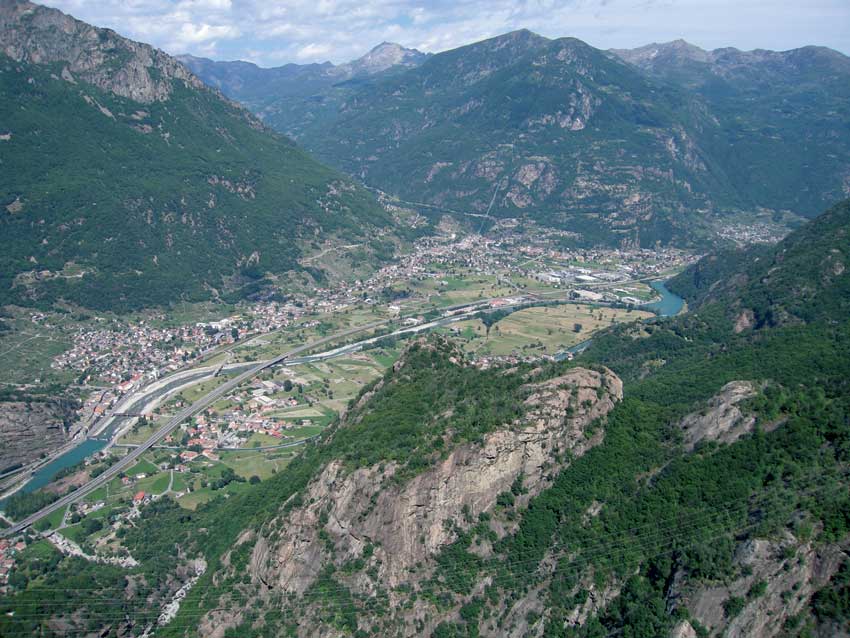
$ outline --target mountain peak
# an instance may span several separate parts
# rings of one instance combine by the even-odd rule
[[[549,39],[534,32],[526,28],[521,28],[493,37],[483,42],[518,42],[536,44],[541,44],[549,41]]]
[[[388,41],[384,41],[374,47],[370,50],[369,54],[385,50],[404,51],[415,51],[415,49],[408,49],[397,43]]]
[[[80,21],[56,9],[42,6],[23,0],[1,0],[0,5],[0,51],[17,62],[40,64],[63,63],[70,77],[78,77],[105,91],[142,103],[151,103],[167,99],[172,91],[172,79],[197,89],[205,88],[203,83],[174,58],[148,45],[127,39],[109,29],[99,28]]]
[[[429,55],[415,49],[406,48],[399,44],[385,41],[372,48],[372,49],[363,56],[343,66],[353,74],[373,74],[381,72],[395,66],[411,67],[419,65]]]
[[[536,33],[527,28],[521,28],[506,33],[499,37],[525,38],[532,39],[537,39],[546,40],[547,38]]]
[[[668,61],[672,60],[683,61],[687,60],[701,62],[710,61],[711,53],[680,38],[666,43],[653,43],[632,49],[610,49],[611,52],[630,63],[640,66],[655,63],[660,60]]]

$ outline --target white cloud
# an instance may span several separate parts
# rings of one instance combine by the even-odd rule
[[[327,44],[311,43],[299,49],[296,53],[296,58],[300,61],[313,61],[313,60],[326,58],[331,51],[331,47]]]
[[[822,44],[850,53],[850,2],[841,0],[599,0],[369,0],[46,0],[46,4],[60,8],[86,21],[114,29],[132,38],[143,40],[174,54],[186,52],[226,59],[247,59],[268,66],[293,61],[348,61],[358,56],[385,39],[434,53],[519,28],[527,28],[550,37],[575,36],[601,48],[638,46],[654,41],[666,41],[680,37],[707,48],[722,47],[789,49],[807,44]]]
[[[195,24],[190,22],[186,22],[181,25],[179,33],[179,37],[181,41],[187,44],[203,43],[210,40],[222,38],[235,38],[239,36],[239,30],[235,27],[227,25],[223,25],[215,26],[207,24]]]

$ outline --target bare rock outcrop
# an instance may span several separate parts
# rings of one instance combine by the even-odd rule
[[[733,381],[725,385],[720,392],[710,399],[703,410],[685,416],[678,425],[684,433],[684,442],[686,449],[691,450],[701,441],[717,441],[725,443],[732,443],[743,435],[751,430],[755,422],[755,417],[751,415],[745,416],[737,405],[741,402],[756,395],[756,388],[752,383],[745,381]]]
[[[829,582],[847,556],[838,544],[828,544],[817,546],[810,542],[802,542],[790,534],[777,540],[751,539],[739,546],[735,559],[736,564],[745,568],[744,575],[728,584],[700,587],[691,592],[686,603],[691,615],[710,631],[712,635],[722,635],[728,638],[771,638],[782,634],[785,621],[804,610],[813,594]],[[733,596],[743,601],[743,608],[731,617],[724,606]]]
[[[148,45],[125,39],[111,30],[98,28],[79,21],[59,11],[21,0],[10,0],[0,4],[0,50],[15,61],[38,64],[65,63],[60,76],[71,84],[81,79],[105,91],[142,103],[150,103],[165,100],[170,96],[175,79],[197,89],[206,89],[202,82],[174,58]]]
[[[697,634],[690,622],[686,620],[683,620],[677,623],[670,633],[669,638],[697,638]]]
[[[311,584],[303,575],[312,573],[325,552],[325,543],[318,535],[322,528],[332,541],[338,563],[358,558],[367,544],[373,544],[381,564],[381,581],[392,588],[402,583],[416,564],[427,559],[456,537],[450,525],[492,509],[499,494],[507,490],[520,475],[529,499],[549,483],[554,456],[569,451],[575,458],[603,440],[602,428],[590,434],[587,427],[596,419],[605,416],[622,396],[621,382],[615,375],[576,368],[564,375],[533,386],[526,403],[527,412],[522,422],[487,435],[482,445],[470,444],[459,447],[432,469],[414,478],[401,487],[391,485],[396,466],[362,468],[348,473],[341,462],[332,462],[310,486],[306,500],[313,504],[290,514],[281,535],[282,542],[271,551],[266,570],[258,572],[261,581],[300,593]]]
[[[4,443],[0,448],[0,471],[19,462],[24,464],[37,459],[44,453],[52,451],[66,442],[69,437],[69,431],[75,415],[72,403],[64,400],[40,401],[0,401],[0,439]]]
[[[755,316],[752,310],[746,309],[741,311],[736,320],[733,328],[734,334],[739,334],[755,325]]]
[[[522,482],[519,507],[548,486],[563,466],[604,439],[603,420],[622,397],[622,381],[610,371],[575,368],[558,377],[528,384],[523,417],[485,436],[481,442],[461,444],[430,469],[406,481],[394,480],[399,467],[391,463],[348,471],[341,461],[330,462],[310,484],[303,496],[304,505],[263,526],[256,541],[249,565],[254,586],[262,593],[275,592],[298,597],[310,588],[319,573],[328,565],[338,568],[364,557],[375,576],[375,581],[358,574],[345,581],[355,595],[370,595],[377,587],[392,592],[432,570],[437,554],[483,514],[493,512],[500,494]],[[398,618],[407,635],[417,635],[414,622],[436,623],[435,610],[422,600]],[[494,523],[494,532],[502,536],[510,529]]]

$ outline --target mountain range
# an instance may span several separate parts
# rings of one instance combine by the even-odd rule
[[[301,256],[332,238],[369,238],[360,262],[387,253],[394,222],[357,180],[380,189],[429,214],[438,211],[524,218],[572,231],[579,243],[706,245],[717,228],[746,213],[794,224],[850,191],[850,61],[838,52],[814,46],[787,52],[720,50],[707,52],[680,41],[627,51],[602,51],[570,37],[552,40],[521,30],[433,56],[386,42],[348,64],[288,65],[274,69],[183,56],[179,59],[50,9],[19,0],[0,2],[0,158],[6,168],[0,176],[0,224],[8,240],[0,274],[1,302],[40,306],[62,300],[95,308],[131,309],[180,299],[235,298],[260,291],[266,282],[302,271]],[[317,162],[285,136],[290,136],[335,171]]]
[[[391,220],[370,194],[344,175],[320,164],[288,139],[272,131],[246,110],[206,85],[177,60],[149,46],[123,38],[111,30],[92,27],[58,11],[19,0],[1,0],[0,9],[0,227],[5,247],[0,259],[0,303],[47,304],[62,300],[97,309],[130,309],[178,301],[213,298],[255,290],[263,277],[303,271],[298,259],[311,244],[335,237],[369,237],[376,246]]]
[[[268,117],[274,113],[274,102],[285,97],[307,97],[341,82],[416,67],[430,56],[414,49],[409,49],[393,43],[383,42],[358,59],[345,64],[334,65],[329,62],[301,65],[292,63],[273,68],[262,68],[252,63],[243,61],[221,62],[186,54],[177,56],[178,60],[208,84],[217,88],[230,97],[244,104]]]
[[[200,77],[247,104],[271,126],[291,136],[323,160],[401,199],[481,214],[491,208],[494,215],[525,217],[581,232],[586,242],[691,243],[710,236],[713,228],[740,213],[762,214],[779,221],[812,216],[829,204],[850,194],[850,58],[830,49],[812,46],[785,52],[724,50],[706,51],[680,41],[625,51],[602,51],[573,38],[548,39],[527,31],[519,31],[427,57],[411,57],[408,64],[333,82],[327,74],[333,67],[288,65],[285,83],[252,84],[250,98],[232,77],[226,85],[217,79],[233,63],[208,63],[195,69]]]
[[[269,454],[275,469],[243,479],[216,454],[184,463],[171,448],[156,450],[151,469],[175,467],[154,499],[159,481],[141,461],[126,473],[150,482],[116,494],[117,476],[77,505],[57,510],[4,549],[0,636],[314,637],[557,638],[833,637],[850,636],[850,200],[823,207],[849,189],[847,57],[819,47],[786,52],[703,51],[682,42],[612,53],[569,38],[550,40],[523,30],[429,57],[386,43],[354,63],[270,69],[184,58],[186,65],[160,51],[23,0],[0,0],[0,233],[0,303],[127,310],[184,299],[245,297],[296,272],[322,277],[300,258],[331,238],[357,238],[379,258],[400,229],[355,177],[405,200],[454,211],[524,218],[572,230],[583,243],[704,244],[716,226],[753,212],[800,225],[776,244],[714,250],[667,283],[688,301],[687,313],[603,326],[574,358],[521,357],[508,364],[473,359],[449,331],[394,333],[363,348],[399,343],[401,355],[386,354],[381,376],[357,377],[353,398],[333,416],[303,383],[306,367],[259,379],[257,397],[288,381],[297,411],[260,412],[311,429],[309,438],[235,452]],[[66,439],[75,402],[47,402],[9,388],[0,397],[27,417],[4,420],[27,452]],[[505,305],[485,317],[494,335],[513,307]],[[340,361],[321,385],[327,398],[345,370]],[[250,403],[219,394],[210,398],[240,411]],[[328,168],[299,148],[285,132],[338,168]],[[176,490],[205,497],[177,503]]]

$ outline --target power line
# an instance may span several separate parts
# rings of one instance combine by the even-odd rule
[[[724,513],[742,505],[751,507],[759,503],[759,499],[753,500],[748,496],[723,506],[712,508],[691,517],[690,525],[681,525],[677,530],[657,530],[632,537],[633,545],[630,549],[647,549],[653,545],[666,541],[672,543],[678,539],[686,537],[691,528],[703,526],[710,522],[701,519]],[[322,588],[313,593],[311,598],[304,594],[301,599],[285,606],[285,610],[294,612],[320,605],[327,611],[349,609],[356,610],[363,606],[374,606],[384,599],[389,603],[388,594],[382,599],[370,599],[359,605],[355,602],[347,603],[319,603],[321,597],[348,591],[345,586],[330,588]],[[611,542],[597,544],[589,548],[579,549],[578,554],[564,563],[560,560],[554,572],[543,577],[552,576],[570,566],[582,566],[597,558],[615,556],[609,550],[623,541],[618,538]],[[161,615],[161,611],[126,612],[119,616],[102,614],[86,616],[96,620],[125,620],[130,616],[136,619],[143,618],[156,619]],[[192,611],[185,610],[176,617],[186,619],[197,618],[218,611],[232,610],[232,606]],[[501,569],[534,563],[539,564],[542,559],[490,564],[483,567]],[[486,581],[495,584],[514,579],[515,574],[487,575]],[[17,617],[23,620],[49,619],[56,614],[32,614]],[[832,485],[823,485],[803,493],[802,496],[813,495]],[[193,598],[187,597],[181,600],[181,604],[202,602],[200,595]],[[763,520],[737,529],[737,533],[761,525]],[[713,533],[722,532],[726,521],[716,521],[720,529],[708,528]],[[686,546],[676,547],[656,555],[683,550]],[[114,604],[124,604],[131,601],[108,599]],[[235,594],[247,598],[249,594],[242,592],[230,592],[231,597]],[[765,494],[760,500],[767,500],[776,494]],[[451,587],[451,578],[448,583],[439,583]],[[169,622],[168,627],[177,627]],[[616,536],[624,537],[622,532]],[[462,572],[456,569],[456,575]],[[54,591],[66,591],[61,588]]]
[[[319,606],[324,611],[328,612],[363,611],[363,607],[375,607],[384,599],[388,605],[390,596],[386,595],[381,599],[372,599],[365,601],[360,605],[355,602],[318,603],[318,595],[323,595],[323,592],[316,592],[317,598],[313,600],[299,601],[285,606],[283,611],[293,613]],[[231,605],[215,607],[205,610],[197,610],[193,612],[184,611],[176,616],[174,620],[183,620],[183,624],[170,622],[162,626],[174,630],[192,629],[197,627],[197,622],[191,623],[186,621],[198,621],[205,616],[223,611],[233,611],[235,607]],[[128,613],[119,615],[107,616],[101,615],[84,617],[95,620],[112,621],[137,620],[142,619],[150,623],[155,622],[162,612],[136,613]],[[691,544],[655,553],[646,558],[652,558],[676,552],[696,544],[701,541],[696,541]],[[232,602],[246,604],[255,598],[244,592],[238,592],[243,598]],[[584,561],[571,560],[569,564],[575,564],[580,565],[589,563],[590,556]],[[760,522],[740,528],[738,532],[757,527]],[[17,635],[31,635],[31,632],[13,632],[4,635],[10,636]],[[497,576],[489,579],[492,585],[500,582]],[[55,615],[45,615],[41,619],[45,620]],[[608,635],[617,635],[618,630]],[[233,596],[234,592],[230,591],[228,595]],[[182,603],[188,600],[183,599]]]
[[[741,502],[747,500],[749,506],[755,506],[773,497],[772,492],[754,497],[751,495],[726,501],[726,505],[709,507],[690,516],[683,517],[680,515],[667,519],[658,520],[638,526],[619,531],[618,536],[625,538],[639,538],[646,535],[639,532],[650,527],[656,530],[659,526],[668,525],[670,521],[679,521],[707,516],[713,512],[719,513],[741,507]],[[71,589],[67,588],[39,588],[39,591],[102,591],[102,588],[95,588],[83,589],[75,587]],[[800,498],[819,492],[833,485],[822,485],[818,487],[814,487],[802,492],[796,492]],[[838,479],[850,477],[849,473],[830,478]],[[505,566],[510,566],[516,563],[508,561],[499,564]],[[308,579],[313,576],[304,576],[297,578]],[[487,493],[483,491],[479,494]],[[528,561],[519,561],[523,563]],[[650,532],[657,533],[657,531]]]
[[[775,497],[775,493],[767,493],[756,497],[750,495],[726,501],[726,505],[709,507],[690,516],[683,517],[679,515],[665,520],[655,521],[639,526],[619,531],[618,536],[627,540],[639,538],[649,535],[639,532],[649,527],[653,528],[652,534],[656,533],[659,526],[668,525],[670,521],[679,521],[708,516],[713,512],[717,514],[743,506],[742,502],[746,500],[748,505],[752,507]],[[827,488],[834,487],[830,484],[810,488],[802,492],[795,493],[801,498],[815,494]],[[39,591],[102,591],[102,588],[92,588],[84,589],[76,588],[39,588]],[[516,562],[509,561],[498,564],[507,567],[528,562],[528,560]],[[850,477],[850,473],[834,476],[828,478],[837,479]],[[307,575],[302,577],[293,577],[297,579],[310,579],[313,575]],[[609,533],[609,537],[614,536]]]

